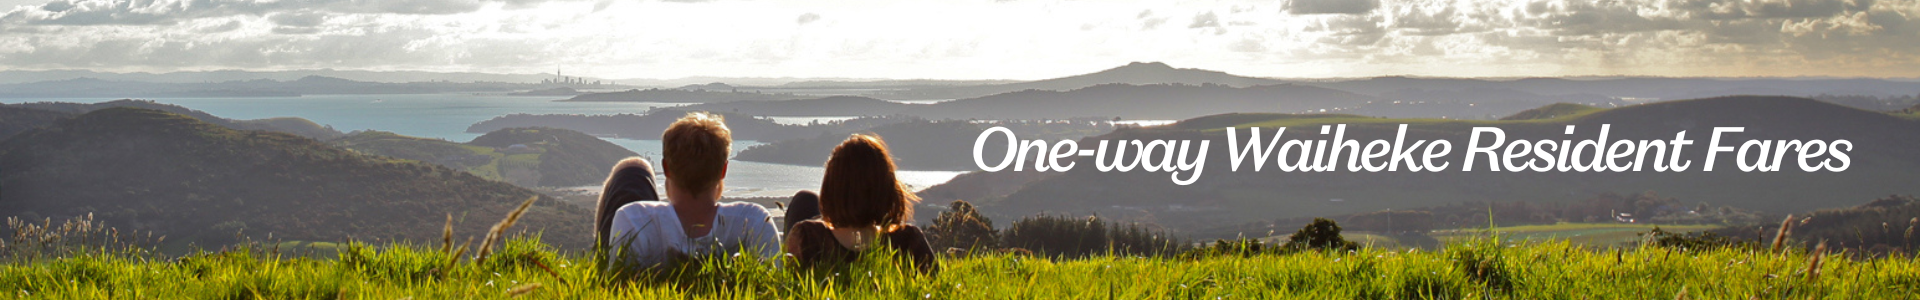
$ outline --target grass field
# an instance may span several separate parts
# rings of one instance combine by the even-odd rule
[[[454,260],[437,246],[347,246],[337,259],[279,258],[267,249],[240,250],[156,260],[110,255],[83,255],[0,264],[0,294],[27,299],[132,299],[155,298],[208,299],[423,299],[514,298],[561,299],[640,298],[793,299],[1428,299],[1498,298],[1505,299],[1914,299],[1920,292],[1920,261],[1906,256],[1855,261],[1836,254],[1772,253],[1761,250],[1690,251],[1662,248],[1593,249],[1562,242],[1494,244],[1489,238],[1451,243],[1440,251],[1365,249],[1354,252],[1306,252],[1298,254],[1185,258],[1098,257],[1057,261],[1026,256],[1002,255],[941,259],[942,271],[932,278],[907,272],[885,260],[873,259],[832,273],[782,269],[752,258],[717,258],[659,279],[618,280],[594,267],[592,256],[556,252],[531,239],[516,239],[483,261]]]
[[[1678,233],[1704,231],[1720,227],[1713,225],[1667,225],[1610,223],[1560,223],[1549,225],[1534,225],[1501,227],[1494,229],[1510,242],[1519,241],[1567,240],[1574,244],[1598,247],[1630,246],[1640,242],[1641,234],[1646,233],[1657,227],[1664,231]],[[1443,242],[1456,242],[1486,237],[1485,229],[1456,229],[1436,231],[1430,235]]]

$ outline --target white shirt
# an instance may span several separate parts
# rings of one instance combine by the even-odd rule
[[[756,254],[761,258],[771,258],[779,253],[780,244],[776,228],[765,208],[757,204],[745,202],[727,202],[718,204],[710,233],[701,237],[687,237],[677,214],[669,203],[664,201],[638,201],[623,206],[616,211],[612,219],[609,245],[618,245],[625,239],[632,239],[626,245],[627,255],[641,266],[651,266],[672,261],[678,257],[687,256],[698,258],[720,251],[726,255],[746,253]],[[619,258],[621,247],[610,247],[612,257]]]

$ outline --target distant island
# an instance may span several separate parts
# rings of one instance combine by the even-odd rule
[[[867,97],[853,96],[831,96],[821,98],[775,101],[739,101],[698,104],[672,108],[672,110],[725,112],[759,116],[879,116],[899,114],[912,107],[925,105],[905,104]]]
[[[256,79],[215,82],[170,83],[110,80],[83,77],[71,79],[22,83],[0,84],[0,98],[68,98],[117,97],[296,97],[304,95],[339,94],[428,94],[451,93],[495,93],[555,87],[562,84],[544,84],[497,82],[461,82],[435,81],[398,83],[357,81],[333,77],[311,75],[291,80]],[[605,85],[579,85],[607,88],[622,88],[627,86]]]
[[[69,117],[107,108],[126,107],[151,109],[184,115],[206,122],[237,130],[261,130],[287,133],[319,140],[336,138],[344,134],[329,126],[321,125],[306,119],[294,117],[286,117],[252,120],[234,120],[216,116],[205,112],[175,105],[159,103],[149,100],[123,99],[96,103],[37,102],[14,104],[0,104],[0,107],[11,108],[14,113],[22,113],[24,119],[16,119],[0,120],[0,139],[4,139],[13,133],[52,123],[48,116]]]
[[[925,87],[877,94],[874,96],[890,99],[958,99],[983,97],[991,95],[1031,90],[1066,91],[1107,84],[1150,85],[1163,84],[1198,85],[1208,84],[1235,87],[1243,87],[1288,83],[1280,80],[1239,76],[1217,71],[1186,68],[1176,68],[1161,62],[1132,62],[1121,66],[1086,74],[1034,81],[964,86]]]
[[[688,111],[676,108],[656,109],[645,114],[583,115],[571,114],[513,114],[497,117],[470,125],[466,132],[479,133],[514,127],[546,127],[563,128],[603,137],[650,140],[660,138],[660,134],[674,121],[686,115]],[[800,137],[809,137],[825,132],[846,132],[888,123],[901,122],[912,118],[901,116],[877,116],[806,125],[788,125],[776,123],[769,119],[729,112],[715,112],[723,117],[736,140],[774,141]]]
[[[568,99],[555,101],[572,102],[645,102],[668,103],[698,103],[740,101],[765,101],[804,98],[793,94],[768,94],[755,91],[747,92],[733,90],[721,91],[712,91],[701,89],[664,89],[655,88],[643,90],[638,89],[616,92],[582,94]]]
[[[556,88],[529,90],[531,91],[507,93],[507,95],[514,96],[572,96],[584,94],[584,93],[569,87],[556,87]]]

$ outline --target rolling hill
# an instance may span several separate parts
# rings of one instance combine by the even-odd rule
[[[1651,191],[1689,203],[1700,201],[1773,212],[1790,212],[1837,206],[1880,195],[1913,193],[1918,188],[1911,180],[1920,177],[1920,162],[1910,152],[1920,146],[1920,121],[1801,98],[1779,97],[1724,97],[1636,105],[1547,119],[1504,121],[1472,121],[1421,119],[1388,119],[1342,115],[1232,114],[1189,119],[1169,126],[1127,129],[1081,140],[1082,146],[1097,140],[1169,139],[1215,141],[1202,179],[1190,186],[1170,184],[1166,172],[1100,172],[1083,167],[1029,184],[1003,197],[976,199],[986,212],[1011,216],[1045,211],[1148,219],[1174,228],[1187,230],[1254,220],[1333,215],[1397,208],[1426,207],[1473,201],[1573,201],[1601,193]],[[1313,128],[1326,124],[1347,124],[1348,139],[1392,139],[1398,124],[1410,124],[1407,140],[1449,139],[1457,148],[1447,158],[1455,167],[1445,172],[1325,172],[1229,171],[1223,126]],[[1601,124],[1612,124],[1610,140],[1671,139],[1675,132],[1686,130],[1695,143],[1681,156],[1697,164],[1689,172],[1545,172],[1487,172],[1484,158],[1472,173],[1459,171],[1469,129],[1478,125],[1502,128],[1510,139],[1589,139]],[[1806,173],[1788,165],[1785,172],[1741,173],[1723,158],[1714,172],[1700,172],[1710,129],[1717,126],[1744,126],[1746,131],[1737,135],[1739,140],[1846,139],[1854,144],[1851,169],[1836,173]],[[1288,131],[1294,139],[1330,139],[1307,130]],[[1562,135],[1565,125],[1578,125],[1579,135]],[[1079,165],[1093,164],[1090,158],[1080,158]]]
[[[57,112],[74,115],[82,114],[101,109],[119,107],[130,107],[157,110],[184,115],[206,122],[237,130],[261,130],[287,133],[319,140],[324,140],[339,137],[342,133],[330,127],[301,118],[287,117],[252,120],[234,120],[216,116],[205,112],[176,105],[160,103],[149,100],[122,99],[96,103],[40,102],[3,105],[7,107],[24,108]]]
[[[466,132],[479,133],[518,127],[547,127],[568,129],[593,135],[629,139],[657,140],[665,129],[674,121],[685,116],[688,111],[678,107],[669,109],[655,109],[644,114],[589,115],[571,114],[510,114],[479,122],[469,126]],[[757,118],[751,115],[722,111],[717,113],[723,117],[736,140],[775,141],[788,139],[812,137],[827,132],[848,132],[884,124],[902,122],[913,118],[904,116],[874,116],[804,125],[791,125],[775,123],[771,119]]]
[[[517,147],[525,147],[527,152],[538,151],[536,169],[539,175],[539,184],[543,186],[572,186],[595,185],[603,183],[615,163],[622,159],[639,155],[623,147],[577,131],[553,128],[536,127],[532,128],[512,128],[493,131],[476,138],[467,144],[511,151]]]
[[[387,240],[438,241],[447,213],[455,216],[457,235],[477,235],[529,197],[541,197],[519,223],[517,232],[545,231],[543,239],[569,246],[587,246],[589,211],[561,203],[516,186],[429,164],[354,153],[306,138],[283,133],[234,130],[178,114],[146,109],[118,107],[97,110],[19,134],[0,145],[0,213],[26,219],[61,218],[92,214],[111,226],[165,235],[168,249],[182,250],[188,244],[207,246],[230,244],[237,235],[299,241]]]
[[[896,99],[957,99],[981,97],[998,94],[1030,90],[1065,91],[1106,84],[1152,85],[1161,84],[1203,85],[1208,84],[1238,87],[1279,84],[1284,82],[1277,80],[1239,76],[1217,71],[1187,68],[1175,68],[1162,62],[1133,62],[1122,66],[1087,74],[1035,81],[971,86],[922,88],[881,94],[881,98]]]
[[[1175,120],[1231,112],[1259,112],[1292,113],[1341,109],[1362,106],[1374,98],[1326,88],[1289,84],[1236,87],[1220,85],[1155,84],[1151,85],[1105,84],[1067,91],[1026,90],[989,96],[913,106],[901,113],[932,119],[1062,119],[1080,117],[1120,118],[1142,120]]]
[[[4,105],[0,105],[0,141],[19,133],[50,124],[58,120],[73,116],[72,114],[45,110]]]
[[[1377,96],[1403,90],[1461,91],[1472,90],[1509,90],[1547,96],[1589,94],[1616,97],[1649,98],[1663,100],[1671,100],[1738,95],[1786,95],[1808,97],[1822,94],[1880,96],[1913,95],[1920,92],[1920,83],[1881,79],[1845,78],[1841,79],[1801,78],[1669,78],[1647,77],[1605,78],[1527,78],[1510,80],[1461,78],[1428,78],[1391,76],[1359,79],[1304,82],[1299,83]]]
[[[820,166],[830,155],[832,150],[853,133],[878,134],[887,144],[896,161],[896,167],[902,170],[932,170],[955,171],[976,170],[971,151],[975,138],[988,128],[996,126],[1003,127],[1024,139],[1073,139],[1105,133],[1115,128],[1109,123],[1082,119],[1063,122],[1019,122],[975,123],[970,121],[952,120],[931,121],[923,119],[909,119],[899,122],[882,124],[864,128],[832,127],[820,126],[821,132],[817,136],[783,140],[741,150],[734,159],[739,160],[797,165]],[[1004,140],[992,140],[987,143],[987,149],[1005,149]],[[990,162],[1003,158],[1005,153],[987,153],[982,156]]]
[[[1565,103],[1557,103],[1523,111],[1500,119],[1501,120],[1525,120],[1548,119],[1585,113],[1602,110],[1601,108],[1585,105]]]
[[[980,126],[962,121],[939,121],[914,120],[906,122],[883,125],[861,131],[879,135],[887,142],[889,150],[896,160],[897,167],[906,170],[965,170],[974,167],[965,149],[971,149],[972,138],[956,138],[977,136],[983,130]],[[741,150],[734,159],[738,160],[813,166],[823,165],[833,149],[848,138],[848,133],[832,133],[824,132],[819,136],[786,140],[757,146]]]
[[[724,112],[758,116],[882,116],[895,114],[918,105],[897,103],[873,98],[853,96],[834,96],[821,98],[774,101],[741,101],[699,104],[673,108],[676,110]]]
[[[556,101],[575,102],[645,102],[668,103],[696,103],[742,101],[764,101],[803,98],[790,94],[771,94],[755,92],[725,91],[711,91],[699,89],[664,89],[655,88],[643,90],[638,89],[616,92],[581,94],[568,99]]]
[[[466,143],[399,135],[388,132],[370,131],[358,132],[338,139],[328,140],[328,144],[362,153],[427,162],[470,173],[488,179],[508,182],[527,187],[564,187],[600,184],[615,161],[638,154],[617,145],[576,131],[553,128],[536,127],[532,128],[511,128],[495,130]]]

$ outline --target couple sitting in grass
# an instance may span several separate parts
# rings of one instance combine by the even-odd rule
[[[596,209],[596,242],[616,256],[641,266],[655,266],[685,262],[697,257],[743,254],[775,259],[790,254],[799,267],[850,263],[868,250],[888,246],[922,273],[932,274],[937,268],[933,253],[921,231],[911,224],[912,205],[918,199],[896,179],[894,163],[883,141],[877,136],[855,134],[834,149],[827,162],[823,182],[818,194],[802,191],[794,196],[785,215],[787,233],[783,241],[765,207],[747,202],[720,202],[731,143],[731,133],[718,115],[695,112],[675,121],[662,135],[663,152],[660,163],[666,182],[664,200],[657,193],[653,167],[643,159],[631,158],[618,162],[609,176]]]

